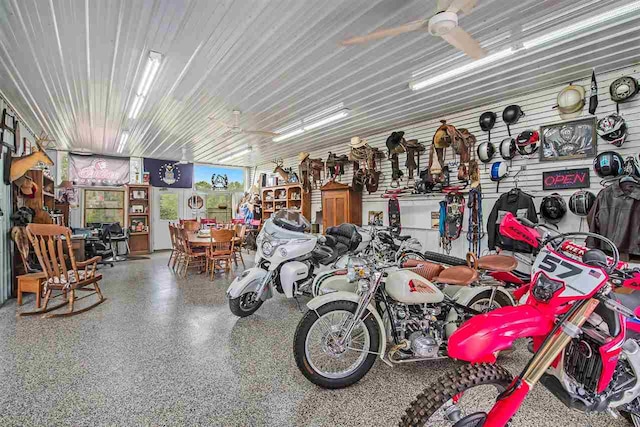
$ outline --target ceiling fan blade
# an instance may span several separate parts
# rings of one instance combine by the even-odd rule
[[[439,9],[442,10],[446,10],[450,12],[458,13],[458,11],[462,11],[464,14],[468,15],[473,9],[477,5],[477,0],[453,0],[449,2],[449,6],[445,9]]]
[[[446,11],[450,6],[453,1],[454,0],[438,0],[436,9],[438,13],[439,12]]]
[[[212,116],[208,116],[209,120],[213,121],[218,124],[227,128],[232,128],[233,126],[221,120],[217,119]]]
[[[486,51],[482,49],[478,41],[474,39],[465,31],[459,27],[456,27],[445,34],[441,35],[442,38],[455,47],[460,50],[473,59],[479,59],[486,56]]]
[[[280,135],[277,133],[267,131],[249,130],[243,130],[242,132],[246,134],[256,135],[260,136],[271,137],[276,137]]]
[[[428,20],[420,20],[418,21],[414,21],[397,27],[379,30],[368,34],[367,35],[350,38],[342,41],[341,45],[345,46],[357,44],[361,44],[376,40],[383,38],[390,37],[406,33],[420,30],[427,26]]]

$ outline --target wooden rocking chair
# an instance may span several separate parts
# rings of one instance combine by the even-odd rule
[[[102,294],[99,285],[102,275],[96,272],[96,265],[102,258],[97,256],[83,262],[76,262],[72,248],[71,235],[70,229],[62,226],[43,224],[29,224],[26,228],[27,235],[33,247],[43,271],[46,275],[46,280],[44,284],[45,296],[43,308],[35,311],[19,313],[22,315],[34,315],[47,313],[67,305],[69,309],[64,313],[49,314],[43,317],[55,317],[75,315],[86,311],[100,304],[106,300]],[[76,301],[94,295],[98,294],[98,301],[91,305],[78,310],[73,309]],[[48,306],[49,301],[62,295],[68,300],[56,305]],[[76,291],[89,291],[90,293],[79,298],[76,297]],[[62,292],[52,298],[52,293],[55,290]],[[67,249],[65,254],[65,244]]]

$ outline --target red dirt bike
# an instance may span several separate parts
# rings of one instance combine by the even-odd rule
[[[640,290],[640,270],[628,268],[626,263],[620,262],[617,247],[609,239],[592,233],[541,234],[532,222],[507,214],[500,225],[500,232],[505,236],[528,243],[540,250],[532,267],[532,279],[526,305],[500,308],[489,313],[473,317],[462,325],[448,340],[448,355],[472,363],[444,375],[431,387],[425,389],[410,406],[400,422],[400,426],[421,426],[444,425],[459,427],[494,427],[507,425],[536,383],[540,382],[568,407],[584,412],[608,412],[615,416],[621,411],[635,426],[640,425],[640,325],[638,321],[640,292],[623,294],[611,291]],[[512,346],[515,339],[532,337],[534,355],[520,374],[514,378],[507,370],[495,363],[498,352]],[[592,237],[607,245],[613,256],[608,257],[600,249],[588,249],[570,241],[576,237]]]

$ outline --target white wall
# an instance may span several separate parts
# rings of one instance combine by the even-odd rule
[[[513,136],[527,129],[538,129],[542,125],[554,123],[561,121],[557,111],[552,108],[556,103],[556,97],[563,85],[508,99],[496,104],[491,104],[403,127],[386,131],[375,135],[358,135],[366,138],[371,146],[382,148],[386,153],[385,140],[392,131],[405,130],[405,139],[417,139],[428,147],[441,118],[459,128],[467,128],[478,138],[478,144],[487,140],[487,134],[479,129],[479,115],[485,111],[495,111],[499,118],[491,134],[492,142],[497,144],[508,135],[506,126],[501,119],[501,113],[508,104],[519,104],[526,115],[510,129]],[[531,159],[517,155],[511,165],[512,175],[500,183],[500,193],[496,192],[496,184],[489,179],[490,164],[486,166],[481,164],[481,178],[484,201],[483,208],[485,228],[488,216],[498,196],[514,187],[513,174],[525,164],[527,168],[518,175],[519,187],[535,197],[536,207],[548,192],[542,192],[542,172],[592,166],[593,158],[540,163],[537,152]],[[428,195],[414,195],[400,198],[401,218],[404,232],[412,235],[422,242],[426,250],[440,250],[438,246],[439,237],[438,230],[430,228],[430,212],[439,210],[438,203],[444,198],[442,194]],[[620,149],[598,138],[598,152],[614,149],[624,156],[637,155],[640,150],[640,95],[631,102],[619,106],[630,130],[628,139]],[[609,99],[609,84],[615,79],[624,75],[631,75],[638,79],[640,72],[635,68],[629,67],[597,76],[599,91],[599,104],[596,115],[600,117],[615,111],[615,104]],[[391,167],[389,160],[383,160],[382,165],[385,180],[381,183],[379,191],[373,194],[363,194],[363,224],[366,224],[368,210],[385,211],[385,224],[388,224],[386,200],[380,197],[390,183]],[[464,232],[467,228],[468,212],[466,210],[462,236],[452,244],[451,255],[462,256],[467,252],[468,244]],[[569,212],[559,225],[561,231],[576,231],[580,225],[580,218]],[[320,190],[313,190],[312,195],[312,221],[315,221],[315,212],[321,209]],[[352,135],[345,135],[344,142],[330,150],[338,154],[346,154],[349,150],[349,140]],[[591,169],[591,191],[596,194],[601,190],[600,179]],[[258,167],[258,173],[272,173],[274,165],[267,163],[274,159],[265,159],[265,164]],[[326,158],[328,149],[310,152],[312,158]],[[589,95],[590,75],[581,80],[573,83],[583,85]],[[341,181],[345,183],[351,183],[352,169],[350,165]],[[285,166],[292,166],[297,170],[297,157],[284,159]],[[428,165],[428,149],[420,158],[421,170]],[[559,191],[567,200],[575,190]],[[447,161],[454,161],[453,150],[447,149]],[[451,173],[452,185],[457,174],[454,166]],[[583,117],[588,115],[588,106],[584,106]],[[401,155],[400,164],[404,164],[405,156]],[[485,238],[482,243],[482,248],[487,249]],[[498,154],[493,161],[502,160]],[[583,230],[587,227],[585,219]]]

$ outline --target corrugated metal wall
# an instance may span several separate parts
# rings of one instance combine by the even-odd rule
[[[504,100],[499,103],[490,104],[440,117],[456,127],[467,128],[478,138],[478,144],[487,139],[487,134],[480,130],[478,120],[483,111],[495,111],[498,115],[498,120],[491,134],[492,142],[497,144],[508,135],[506,126],[501,119],[502,110],[509,104],[520,104],[526,115],[510,129],[513,136],[527,129],[538,129],[542,125],[554,123],[561,121],[557,111],[552,108],[556,103],[556,96],[563,86],[556,86]],[[485,221],[498,196],[514,186],[513,174],[525,164],[527,168],[518,175],[519,187],[533,195],[538,206],[546,192],[542,192],[542,171],[559,170],[581,167],[591,167],[593,158],[552,162],[540,162],[537,153],[529,159],[519,155],[511,162],[511,176],[501,182],[498,194],[495,182],[489,180],[490,166],[481,165],[481,176],[484,199],[483,206]],[[422,241],[427,249],[438,250],[437,230],[431,229],[430,212],[438,210],[438,204],[443,194],[403,196],[400,200],[403,229]],[[640,152],[640,96],[630,102],[619,106],[630,130],[628,138],[624,145],[619,149],[598,138],[598,152],[614,149],[624,156]],[[386,150],[385,141],[391,131],[404,130],[406,139],[416,139],[429,146],[434,133],[440,123],[438,118],[367,137],[369,144]],[[613,72],[597,75],[600,95],[597,116],[601,117],[615,110],[615,104],[609,99],[609,84],[615,79],[624,75],[640,76],[640,68],[628,67]],[[363,195],[363,220],[365,224],[368,210],[384,211],[387,224],[386,201],[380,197],[388,186],[391,173],[391,166],[389,160],[383,160],[382,167],[385,179],[377,193]],[[559,225],[562,231],[577,230],[580,225],[579,217],[569,214]],[[453,244],[452,255],[463,256],[467,250],[467,242],[464,235]],[[312,191],[312,221],[315,217],[315,212],[321,209],[320,191]],[[345,142],[332,148],[333,153],[342,154],[349,151],[349,138],[353,135],[345,135]],[[601,190],[600,178],[591,170],[591,190],[596,194]],[[327,150],[311,151],[311,158],[326,158]],[[258,172],[272,174],[272,165],[265,163],[258,168]],[[292,166],[297,170],[297,157],[284,159],[285,166]],[[588,92],[590,81],[590,75],[574,83],[583,85]],[[428,150],[421,157],[421,169],[428,165]],[[350,166],[341,182],[350,183],[352,171]],[[576,190],[566,190],[559,192],[567,199]],[[447,152],[447,161],[455,161],[451,148]],[[452,180],[457,174],[454,166],[451,173]],[[400,163],[404,164],[405,156],[400,155]],[[467,228],[466,211],[463,232]],[[502,160],[497,154],[494,160]],[[588,114],[586,106],[583,114]]]
[[[0,180],[0,208],[2,215],[0,218],[0,304],[4,303],[11,295],[12,276],[11,275],[11,249],[9,233],[11,225],[10,216],[12,211],[11,192],[11,185],[4,185],[4,182]],[[29,142],[33,143],[34,139],[32,132],[29,131],[24,123],[20,122],[20,135],[21,139],[26,137]],[[0,96],[0,112],[5,108],[12,111],[11,107]],[[0,176],[4,174],[3,166],[3,162],[0,162]]]

